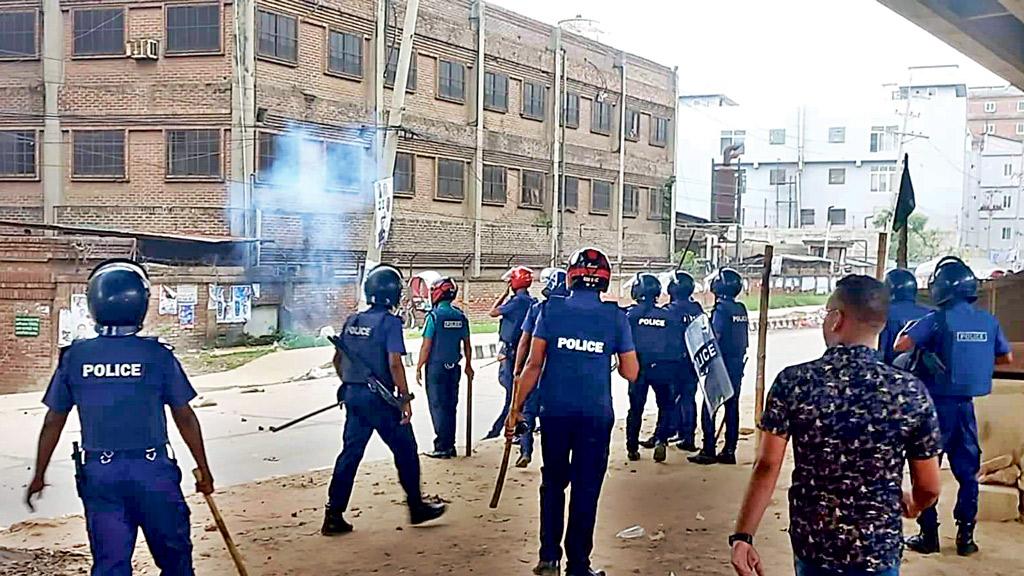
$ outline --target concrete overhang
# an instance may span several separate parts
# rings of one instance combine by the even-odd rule
[[[1024,0],[878,0],[883,4],[1018,87],[1024,89]]]

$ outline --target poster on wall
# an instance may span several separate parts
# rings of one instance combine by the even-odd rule
[[[179,326],[183,329],[193,329],[195,326],[195,303],[190,304],[179,304],[178,309],[178,314]]]
[[[228,287],[222,287],[220,298],[217,302],[217,323],[221,324],[234,323],[244,323],[249,321],[251,317],[253,291],[251,285],[236,285]]]
[[[163,315],[176,315],[178,310],[177,305],[177,290],[169,286],[161,285],[159,291],[159,295],[158,314]]]
[[[179,284],[177,287],[177,302],[179,306],[189,304],[193,305],[197,304],[198,298],[198,289],[197,285],[191,284]]]
[[[259,300],[261,292],[261,285],[258,283],[252,283],[252,294],[254,300]]]
[[[219,303],[223,302],[223,286],[213,284],[209,284],[208,289],[209,293],[207,310],[219,310]]]
[[[65,347],[70,345],[73,340],[74,329],[72,325],[71,316],[71,310],[61,308],[58,313],[58,338],[57,343],[58,347]]]
[[[70,324],[73,340],[96,337],[95,324],[88,309],[87,298],[85,294],[72,294],[70,297]]]

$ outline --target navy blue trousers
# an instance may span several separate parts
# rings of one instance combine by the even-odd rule
[[[725,417],[725,440],[724,453],[735,453],[738,444],[739,428],[739,403],[742,387],[744,365],[743,361],[726,361],[726,369],[734,391],[733,396],[724,403]],[[716,454],[716,431],[714,418],[709,412],[705,401],[701,411],[702,419],[703,451],[708,454]]]
[[[937,413],[942,440],[943,457],[948,458],[951,470],[959,485],[954,514],[955,521],[962,523],[975,523],[978,509],[979,487],[977,476],[980,469],[981,455],[973,398],[966,397],[932,396]],[[937,510],[934,506],[923,511],[917,521],[923,527],[932,528],[938,525]]]
[[[191,560],[192,546],[190,538],[190,512],[180,487],[182,475],[177,463],[164,453],[151,460],[141,457],[121,458],[116,455],[106,464],[92,460],[86,463],[79,484],[79,493],[83,501],[88,535],[93,559],[92,576],[130,576],[133,572],[131,562],[139,528],[143,531],[148,547],[163,576],[190,576],[194,574]]]
[[[677,397],[673,385],[679,365],[672,363],[643,365],[636,381],[629,384],[629,409],[626,421],[626,451],[636,451],[639,447],[639,435],[649,391],[653,388],[658,409],[658,416],[655,436],[659,442],[666,443],[674,431],[673,423]]]
[[[536,387],[527,398],[522,409],[522,413],[527,429],[519,438],[520,453],[528,457],[532,457],[534,442],[534,434],[539,414],[539,396]]]
[[[677,395],[676,408],[673,413],[674,421],[672,432],[677,433],[681,440],[692,443],[695,441],[698,414],[696,400],[697,386],[696,373],[691,369],[684,368],[685,373],[681,372],[681,377],[676,378],[675,389]]]
[[[517,349],[515,345],[511,345],[507,343],[503,343],[503,352],[506,358],[500,363],[499,370],[499,382],[505,390],[505,398],[502,410],[492,426],[488,436],[499,436],[503,434],[506,420],[509,412],[512,399],[514,376],[514,370],[517,353]]]
[[[337,458],[329,489],[328,506],[333,510],[343,512],[349,504],[357,470],[373,432],[377,433],[393,453],[400,483],[405,491],[408,503],[412,506],[422,503],[420,488],[420,468],[416,443],[411,424],[402,425],[400,413],[374,393],[365,384],[343,385],[339,392],[340,399],[345,402],[346,416],[344,427],[342,451]]]
[[[435,436],[433,445],[436,452],[455,452],[456,421],[461,374],[460,365],[456,363],[450,369],[444,364],[438,363],[428,365],[426,373],[426,390],[429,410],[432,420]]]
[[[543,561],[560,561],[563,553],[562,542],[564,537],[567,573],[585,573],[589,569],[599,496],[607,468],[611,435],[614,422],[614,415],[551,415],[542,412],[540,419],[543,462],[540,494],[541,520],[539,557]],[[565,520],[566,489],[571,485],[567,526]]]

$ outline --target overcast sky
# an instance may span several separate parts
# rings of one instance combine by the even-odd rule
[[[679,66],[680,94],[725,93],[744,105],[771,105],[855,103],[859,92],[876,92],[883,83],[906,82],[908,66],[959,64],[963,82],[970,86],[1002,84],[1006,82],[874,0],[491,0],[495,3],[551,24],[579,15],[597,21],[603,42],[670,66]]]

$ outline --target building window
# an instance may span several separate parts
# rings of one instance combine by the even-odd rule
[[[1015,131],[1017,135],[1024,135],[1024,122],[1017,122],[1015,127]]]
[[[634,185],[626,184],[623,188],[623,203],[622,208],[623,212],[623,216],[630,217],[635,217],[638,213],[640,192],[640,188]]]
[[[361,78],[363,74],[363,39],[360,35],[330,30],[329,35],[329,46],[328,71],[339,74]]]
[[[563,178],[562,197],[564,208],[569,211],[575,211],[578,207],[578,199],[579,179],[577,178],[567,176]]]
[[[461,201],[464,197],[464,182],[465,162],[460,160],[438,159],[437,170],[437,197],[445,199],[457,200]]]
[[[36,178],[36,131],[0,131],[0,178]]]
[[[358,190],[363,182],[362,172],[366,151],[363,147],[347,143],[329,141],[325,143],[323,163],[325,167],[327,187],[332,190]]]
[[[984,105],[984,111],[987,113],[995,113],[997,110],[997,104],[994,102],[985,102]]]
[[[664,188],[659,187],[649,189],[649,203],[648,218],[651,220],[664,220],[666,215],[666,196]]]
[[[258,10],[258,55],[273,58],[292,63],[297,63],[297,21],[295,17],[283,15],[263,10]]]
[[[415,155],[408,153],[397,153],[396,158],[394,174],[394,191],[396,195],[412,196],[415,192],[414,181],[415,183]]]
[[[508,76],[501,73],[489,72],[485,72],[484,79],[484,108],[488,110],[500,112],[507,112],[508,106]]]
[[[482,202],[488,204],[504,205],[507,197],[507,169],[502,166],[493,166],[485,165],[483,168],[483,189]]]
[[[125,132],[121,130],[107,130],[103,131],[73,131],[73,175],[77,177],[92,178],[120,179],[125,177]]]
[[[523,81],[523,92],[522,117],[543,121],[545,116],[545,94],[546,88],[542,83],[538,83],[527,81]]]
[[[393,48],[388,51],[389,56],[385,72],[385,86],[393,89],[397,72],[399,50]],[[417,76],[417,53],[413,52],[411,56],[406,88],[407,92],[412,92],[416,90]]]
[[[1002,205],[1003,209],[1007,209],[1011,208],[1012,202],[1012,196],[1008,195],[1004,195]]]
[[[828,131],[828,143],[845,143],[845,127],[831,127]]]
[[[738,146],[744,145],[745,141],[745,130],[725,130],[721,132],[720,144],[721,151],[724,153],[726,149],[733,145]]]
[[[465,66],[461,63],[440,59],[437,61],[438,71],[438,97],[446,100],[463,103],[465,99]]]
[[[36,34],[37,27],[36,20],[36,11],[5,11],[0,13],[0,59],[25,58],[35,58],[38,53]]]
[[[1017,102],[1017,112],[1024,112],[1024,100],[1021,100]]]
[[[828,222],[833,225],[838,226],[842,226],[846,224],[846,210],[841,208],[830,208],[828,212]]]
[[[996,132],[996,125],[993,123],[986,123],[984,133],[987,134],[995,134]]]
[[[652,117],[652,128],[650,138],[650,145],[662,147],[667,146],[669,120],[666,118],[656,117]]]
[[[171,130],[167,132],[167,176],[178,178],[198,177],[203,178],[219,178],[221,174],[221,131],[215,130]]]
[[[897,126],[874,126],[871,128],[870,141],[870,152],[887,152],[896,150],[897,144]]]
[[[537,208],[543,207],[545,173],[534,171],[522,170],[522,189],[520,206],[524,207]]]
[[[1010,227],[1002,227],[1001,232],[1001,239],[1004,240],[1010,240],[1012,236],[1012,231]]]
[[[786,133],[785,129],[771,129],[769,132],[769,145],[784,145],[786,141]]]
[[[276,134],[261,132],[258,137],[258,149],[257,180],[264,182],[270,182],[273,175],[274,167],[280,142],[282,137]]]
[[[166,45],[165,52],[170,53],[206,53],[219,52],[221,48],[221,17],[220,4],[205,4],[193,5],[166,5]]]
[[[845,184],[845,180],[846,172],[845,168],[830,168],[828,174],[828,181],[830,185],[840,185]]]
[[[562,120],[565,127],[574,129],[579,127],[580,115],[579,105],[580,99],[578,94],[570,92],[564,94],[564,100],[562,114]]]
[[[809,226],[813,227],[815,224],[815,209],[800,209],[800,226]]]
[[[604,135],[609,135],[611,131],[611,125],[612,105],[606,100],[601,100],[595,99],[592,105],[591,132]]]
[[[606,214],[610,211],[612,183],[605,181],[593,180],[591,187],[591,202],[590,211],[593,213]]]
[[[878,193],[889,193],[895,190],[895,180],[897,171],[897,167],[893,165],[884,165],[882,166],[872,166],[870,170],[870,191]]]
[[[782,185],[787,183],[787,172],[785,168],[778,168],[776,169],[771,169],[769,176],[769,185]]]
[[[625,136],[626,140],[635,142],[639,140],[640,132],[640,123],[641,123],[639,111],[633,110],[627,108],[625,119],[626,123],[625,130],[626,128]]]
[[[82,9],[73,11],[74,33],[73,55],[80,56],[112,55],[123,56],[125,51],[124,9],[119,7],[110,9]]]
[[[1011,163],[1005,163],[1004,166],[1004,176],[1009,177],[1013,175],[1013,164]]]

